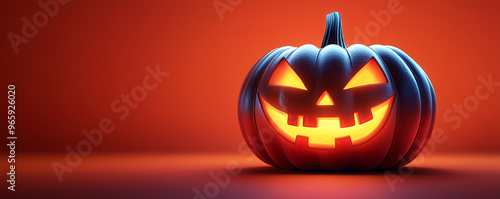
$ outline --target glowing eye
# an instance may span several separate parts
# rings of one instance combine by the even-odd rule
[[[387,79],[385,75],[377,61],[373,58],[371,58],[367,64],[360,70],[354,75],[354,76],[347,84],[344,88],[344,90],[348,89],[367,85],[378,84],[388,83]]]
[[[278,64],[271,75],[270,80],[269,78],[268,84],[274,86],[281,86],[295,88],[303,90],[307,90],[307,89],[304,84],[300,78],[291,67],[289,63],[287,62],[285,58],[283,58]]]

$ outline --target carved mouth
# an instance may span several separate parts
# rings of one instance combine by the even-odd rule
[[[340,124],[340,117],[317,117],[317,127],[311,127],[303,126],[303,115],[299,115],[298,118],[297,125],[292,125],[288,124],[288,114],[274,107],[259,94],[259,98],[263,109],[267,119],[276,131],[283,137],[294,144],[297,137],[298,136],[308,137],[308,145],[310,148],[321,149],[335,149],[335,140],[338,138],[342,139],[351,138],[352,146],[356,146],[364,143],[372,139],[380,130],[386,122],[392,106],[394,95],[387,100],[371,108],[373,119],[360,124],[358,114],[354,112],[355,124],[356,125],[342,128]]]

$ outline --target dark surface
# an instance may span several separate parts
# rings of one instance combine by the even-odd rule
[[[216,181],[211,177],[211,173],[220,176],[227,171],[226,165],[235,163],[242,168],[241,172],[228,178],[219,177],[226,186],[217,190],[209,188],[215,198],[413,198],[500,198],[500,155],[443,155],[421,156],[412,165],[401,170],[391,170],[392,176],[385,171],[353,172],[302,172],[278,169],[266,165],[252,155],[226,155],[222,154],[202,155],[150,155],[133,154],[129,155],[110,155],[92,155],[84,158],[81,164],[71,172],[63,175],[64,181],[59,182],[51,167],[53,161],[64,163],[64,155],[25,155],[19,157],[16,193],[8,193],[7,198],[195,198],[194,189],[204,192],[204,188],[215,185]],[[391,189],[387,179],[398,180]],[[6,194],[5,187],[1,198]]]

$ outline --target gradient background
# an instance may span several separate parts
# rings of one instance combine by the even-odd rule
[[[369,11],[387,10],[389,0],[371,1],[254,1],[244,0],[223,15],[224,19],[220,19],[210,0],[170,1],[80,1],[74,0],[65,5],[60,5],[58,13],[27,43],[19,45],[19,52],[15,53],[7,38],[9,31],[21,35],[22,17],[32,18],[33,14],[41,10],[36,1],[8,1],[0,1],[0,54],[2,98],[6,98],[7,85],[15,82],[17,101],[16,124],[19,140],[16,149],[19,155],[38,157],[49,156],[36,172],[44,173],[52,181],[57,181],[50,166],[50,161],[64,161],[65,146],[74,146],[85,138],[80,131],[97,128],[101,118],[109,117],[116,126],[114,133],[106,134],[101,145],[94,147],[92,156],[108,154],[181,154],[198,156],[205,154],[237,154],[238,145],[243,141],[237,118],[237,104],[240,87],[247,73],[256,61],[272,49],[285,45],[298,46],[305,44],[321,45],[326,15],[334,11],[341,12],[344,36],[348,45],[354,45],[357,27],[364,31],[367,24],[376,21]],[[435,155],[452,154],[495,154],[500,152],[500,87],[491,93],[488,99],[479,101],[479,105],[455,130],[443,117],[445,111],[475,95],[475,88],[480,84],[478,77],[492,75],[494,81],[500,82],[500,71],[498,56],[500,52],[500,1],[462,1],[400,0],[402,11],[398,14],[392,14],[390,22],[363,44],[383,44],[395,46],[406,52],[425,70],[435,89],[437,100],[437,114],[435,126],[442,129],[448,137],[445,142],[436,146]],[[141,83],[148,65],[154,68],[157,64],[170,75],[155,89],[147,93],[147,97],[122,122],[110,108],[111,102]],[[6,130],[6,122],[1,122],[1,128]],[[1,171],[6,167],[3,160]],[[3,146],[2,153],[8,152]],[[8,141],[1,138],[3,144]]]

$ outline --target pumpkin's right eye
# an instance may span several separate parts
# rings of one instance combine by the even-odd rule
[[[346,90],[352,88],[369,85],[378,84],[388,83],[388,81],[385,75],[377,61],[373,58],[371,58],[366,65],[361,68],[351,79],[344,88],[344,90]]]

